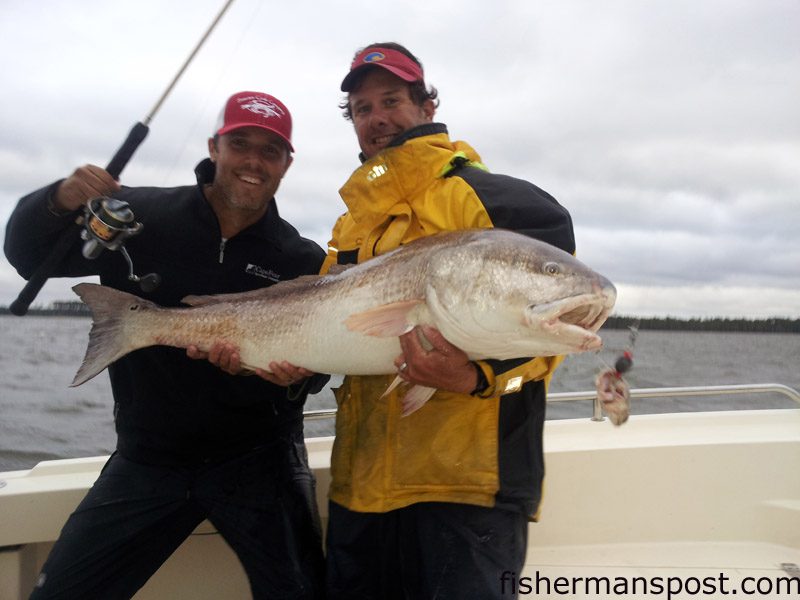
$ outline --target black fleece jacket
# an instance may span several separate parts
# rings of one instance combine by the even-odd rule
[[[114,196],[129,203],[144,230],[126,243],[138,275],[156,271],[163,281],[152,293],[143,293],[136,284],[127,280],[128,268],[120,252],[104,251],[96,260],[85,260],[77,242],[54,276],[100,275],[101,283],[170,307],[179,306],[183,296],[248,291],[307,274],[318,274],[325,254],[317,244],[304,238],[279,215],[273,198],[265,216],[257,223],[228,240],[222,239],[217,218],[203,195],[202,186],[214,180],[214,166],[207,158],[196,167],[197,185],[168,188],[143,187],[125,188]],[[291,391],[254,377],[228,375],[206,361],[189,359],[182,349],[157,346],[134,351],[109,367],[118,438],[117,450],[128,459],[151,464],[193,464],[225,457],[269,442],[272,438],[301,428],[305,392],[290,400]],[[61,233],[75,218],[75,213],[57,217],[48,208],[48,202],[60,181],[21,198],[6,227],[5,256],[24,278],[30,277]],[[82,341],[76,340],[76,367],[84,348]]]

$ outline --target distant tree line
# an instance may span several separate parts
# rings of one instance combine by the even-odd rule
[[[610,329],[626,329],[632,325],[637,325],[640,329],[676,331],[702,331],[735,332],[782,333],[800,333],[800,319],[776,318],[759,319],[729,318],[702,318],[680,319],[671,317],[661,318],[642,318],[622,316],[611,316],[602,327]]]
[[[76,300],[77,301],[57,301],[52,303],[47,307],[31,307],[26,313],[30,315],[45,316],[84,316],[89,317],[91,314],[88,305]],[[8,307],[4,306],[0,306],[0,315],[10,315],[11,313]]]

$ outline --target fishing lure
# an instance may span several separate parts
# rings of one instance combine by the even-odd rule
[[[630,408],[630,388],[623,375],[633,367],[633,349],[638,333],[638,321],[630,326],[629,343],[628,347],[617,359],[613,367],[606,368],[596,376],[595,383],[598,399],[604,412],[615,426],[620,426],[628,420]]]

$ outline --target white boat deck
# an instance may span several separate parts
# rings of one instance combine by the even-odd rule
[[[542,520],[530,526],[527,564],[522,573],[508,574],[504,583],[498,572],[498,587],[516,585],[521,597],[568,598],[691,598],[736,595],[751,598],[800,598],[800,581],[788,579],[800,563],[800,409],[769,410],[636,416],[620,428],[586,419],[547,422],[545,432],[547,474]],[[24,598],[65,519],[94,480],[105,457],[40,463],[35,469],[0,474],[5,485],[0,488],[0,600]],[[234,555],[208,524],[202,525],[135,598],[249,598],[245,577]],[[325,518],[331,438],[308,439],[310,460],[318,479],[318,498]]]
[[[616,597],[641,598],[668,597],[667,590],[672,590],[670,598],[722,597],[726,595],[759,598],[800,598],[800,581],[788,582],[787,578],[800,575],[800,548],[752,541],[730,542],[689,542],[622,544],[603,544],[537,548],[534,542],[529,550],[523,576],[530,577],[531,597],[544,598],[609,598]]]
[[[756,598],[800,597],[800,581],[785,581],[792,575],[797,576],[800,563],[800,411],[751,411],[638,416],[617,430],[607,423],[558,421],[548,423],[546,439],[548,473],[542,522],[532,525],[524,573],[533,597],[601,598],[622,595],[631,598],[689,598],[703,595],[717,597],[738,594]]]

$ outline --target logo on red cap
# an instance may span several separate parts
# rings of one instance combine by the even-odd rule
[[[281,117],[286,113],[283,109],[275,103],[265,98],[255,97],[246,102],[248,103],[241,104],[241,108],[266,117]]]
[[[371,63],[380,61],[386,58],[384,54],[380,52],[371,52],[363,57],[363,63]]]

